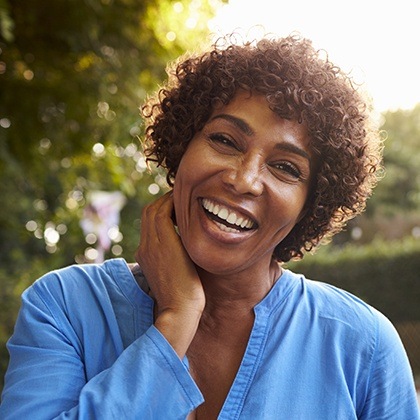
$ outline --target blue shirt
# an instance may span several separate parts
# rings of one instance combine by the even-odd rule
[[[168,342],[153,325],[153,301],[139,286],[124,259],[114,259],[99,265],[77,265],[47,274],[25,291],[14,333],[8,343],[10,358],[0,409],[0,419],[41,419],[64,418],[95,419],[185,419],[187,414],[203,402],[202,394],[189,373],[187,358],[180,360]],[[420,418],[412,374],[405,351],[393,326],[382,314],[347,292],[323,283],[312,281],[286,270],[269,293],[255,308],[255,321],[243,360],[218,419],[271,419],[302,420],[399,419],[404,420]]]

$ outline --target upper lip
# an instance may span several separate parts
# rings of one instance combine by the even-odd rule
[[[219,209],[226,208],[231,216],[233,213],[238,217],[235,224],[239,225],[238,222],[239,221],[241,226],[247,228],[254,229],[259,226],[255,216],[250,212],[246,209],[237,205],[228,204],[223,200],[206,197],[207,198],[201,198],[202,205],[210,203],[219,206]]]

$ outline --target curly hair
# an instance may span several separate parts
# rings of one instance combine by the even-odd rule
[[[309,133],[312,149],[319,162],[313,185],[306,204],[306,214],[283,241],[276,247],[273,257],[281,262],[298,259],[321,243],[330,240],[333,235],[343,229],[348,220],[362,212],[382,169],[382,144],[378,131],[374,126],[368,102],[355,86],[349,76],[331,62],[325,52],[314,48],[311,41],[294,34],[283,38],[264,38],[258,41],[236,44],[226,37],[215,43],[209,51],[196,55],[184,56],[167,69],[169,80],[154,96],[148,99],[142,108],[143,115],[147,122],[145,133],[146,155],[148,159],[167,169],[167,182],[172,186],[181,159],[189,143],[196,133],[201,130],[218,104],[228,104],[239,90],[264,95],[271,110],[282,118],[296,120],[305,124]]]

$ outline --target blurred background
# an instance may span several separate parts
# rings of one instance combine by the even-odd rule
[[[295,30],[313,40],[316,47],[327,50],[331,59],[352,75],[371,95],[385,140],[385,159],[386,173],[369,202],[367,212],[349,224],[348,228],[315,254],[287,265],[311,278],[329,282],[352,292],[380,310],[391,319],[402,337],[417,381],[420,386],[420,77],[420,64],[415,53],[420,34],[413,2],[406,0],[395,2],[354,0],[351,4],[325,0],[296,2],[296,6],[281,1],[215,0],[56,0],[52,2],[37,0],[0,0],[0,373],[2,378],[8,361],[5,344],[12,332],[22,291],[47,271],[72,264],[87,263],[120,256],[131,262],[139,239],[141,208],[166,190],[165,174],[154,168],[147,168],[139,140],[144,128],[138,111],[146,95],[156,89],[165,77],[166,64],[184,52],[209,43],[221,34],[236,29],[250,37],[270,31],[283,36]]]

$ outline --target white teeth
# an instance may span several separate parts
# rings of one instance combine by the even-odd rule
[[[245,220],[239,225],[243,228],[251,228],[253,225],[252,221],[250,220]]]
[[[207,199],[203,199],[203,206],[206,210],[233,225],[243,228],[252,228],[253,224],[252,220],[242,217],[244,216],[239,216],[234,212],[231,211],[226,208],[214,203]]]
[[[225,208],[221,208],[219,212],[215,214],[219,217],[224,220],[228,220],[227,219],[229,215],[229,211]]]
[[[227,226],[221,223],[216,222],[220,229],[226,232],[234,233],[241,232],[237,229],[235,229]]]
[[[235,224],[238,218],[237,217],[235,213],[230,213],[227,219],[226,219],[228,223]]]

